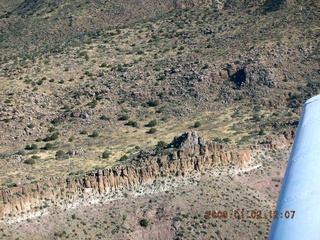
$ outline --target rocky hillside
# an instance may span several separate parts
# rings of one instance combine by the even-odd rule
[[[34,211],[38,208],[92,199],[101,195],[111,197],[114,188],[125,188],[145,183],[165,176],[186,175],[192,171],[211,167],[213,163],[245,163],[250,159],[252,147],[259,141],[273,148],[277,145],[273,141],[284,131],[289,132],[286,139],[292,139],[292,129],[296,129],[302,104],[308,98],[319,92],[319,3],[315,1],[175,1],[72,1],[16,1],[0,1],[0,178],[2,193],[2,217]],[[188,134],[177,139],[166,148],[174,136],[194,128],[209,141],[205,144],[202,138]]]

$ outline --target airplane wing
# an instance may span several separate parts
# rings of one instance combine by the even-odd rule
[[[289,240],[293,239],[316,240],[320,240],[320,94],[306,101],[304,105],[297,132],[286,171],[276,209],[273,214],[273,221],[269,236],[269,240]]]

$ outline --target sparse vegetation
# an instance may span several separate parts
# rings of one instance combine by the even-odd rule
[[[297,126],[303,102],[318,92],[319,53],[317,49],[318,7],[316,3],[306,5],[297,1],[283,2],[226,1],[194,2],[190,3],[151,1],[134,2],[126,1],[77,1],[71,4],[51,1],[3,1],[0,8],[0,26],[4,26],[0,39],[0,79],[2,83],[0,91],[1,172],[0,183],[4,188],[35,183],[44,177],[49,179],[53,176],[69,176],[73,178],[96,169],[104,169],[114,165],[129,166],[131,157],[135,164],[143,163],[150,153],[162,161],[171,151],[170,159],[175,158],[177,149],[167,144],[172,138],[186,131],[196,131],[208,140],[214,139],[224,147],[247,148],[266,135],[271,138],[288,130],[293,131]],[[217,166],[218,158],[207,171],[219,169],[218,173],[202,172],[201,178],[189,180],[198,187],[187,189],[167,188],[174,179],[176,185],[183,177],[175,178],[174,174],[188,178],[193,173],[182,170],[173,174],[160,171],[153,187],[157,187],[160,179],[164,181],[165,191],[145,201],[134,198],[139,209],[133,215],[128,211],[128,217],[114,209],[109,210],[110,218],[103,219],[97,214],[94,221],[86,219],[84,212],[77,212],[67,223],[66,234],[62,229],[40,221],[37,226],[47,228],[43,234],[49,238],[83,239],[87,238],[108,239],[133,236],[137,229],[147,238],[160,235],[161,228],[168,219],[173,230],[168,231],[168,238],[207,239],[244,237],[248,239],[265,238],[267,224],[254,224],[247,219],[237,226],[230,217],[226,222],[204,219],[201,204],[210,202],[215,209],[232,209],[237,201],[244,210],[251,206],[263,206],[259,201],[265,201],[254,190],[255,179],[263,177],[274,177],[271,168],[279,166],[279,161],[271,162],[276,153],[270,153],[263,161],[266,165],[245,173],[233,166],[241,186],[234,187],[233,176],[226,174],[226,166]],[[22,239],[28,237],[20,234],[25,228],[22,221],[18,231],[12,227],[0,229],[0,239]],[[150,217],[151,228],[141,229],[139,220]],[[273,189],[262,189],[268,200],[274,200]],[[196,164],[197,157],[190,153],[190,165]],[[27,158],[35,161],[33,167],[23,163]],[[197,193],[188,202],[184,202],[185,197],[191,196],[193,191]],[[127,201],[123,206],[125,213],[131,203]],[[64,198],[64,194],[57,193],[56,199]],[[69,155],[73,155],[70,161],[62,160]],[[41,160],[30,156],[37,153]],[[210,182],[200,182],[210,176]],[[86,198],[85,194],[80,193],[78,198]],[[138,223],[132,227],[127,221]],[[51,202],[49,207],[60,203]],[[68,189],[66,195],[74,194]],[[171,202],[179,205],[169,207]],[[238,232],[231,231],[235,225]],[[40,237],[33,231],[34,238]],[[225,182],[226,175],[231,178]],[[48,207],[41,205],[41,210]],[[277,159],[287,159],[282,156]],[[145,194],[143,189],[139,194]]]

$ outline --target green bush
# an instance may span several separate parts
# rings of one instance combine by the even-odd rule
[[[140,226],[145,227],[147,227],[149,225],[149,221],[147,219],[144,219],[140,220]]]
[[[105,115],[103,115],[99,118],[102,120],[110,120],[110,118]]]
[[[89,133],[85,130],[83,130],[79,133],[82,135],[87,135]]]
[[[94,130],[91,136],[91,137],[95,137],[94,138],[99,136],[99,134],[97,130]]]
[[[65,157],[65,152],[61,150],[58,150],[55,155],[56,159],[60,159]]]
[[[28,150],[34,150],[38,148],[37,144],[31,144],[31,147],[30,145],[26,145],[25,149]]]
[[[157,145],[155,146],[160,149],[166,148],[168,144],[164,141],[158,141]]]
[[[159,105],[160,104],[159,100],[151,100],[147,102],[148,106],[151,107],[155,107]]]
[[[197,128],[201,126],[203,124],[199,121],[196,121],[194,125],[195,128]]]
[[[52,124],[56,126],[62,123],[63,121],[63,119],[59,118],[54,118],[51,122]]]
[[[128,159],[128,156],[127,155],[123,155],[119,160],[120,161],[124,161]]]
[[[111,154],[107,151],[104,151],[102,155],[102,158],[107,159],[109,158]]]
[[[157,121],[156,120],[152,120],[145,126],[149,127],[153,127],[157,125]]]
[[[35,126],[35,124],[33,123],[31,123],[27,125],[28,128],[33,129]]]
[[[129,119],[129,116],[125,114],[126,115],[122,115],[118,118],[119,119],[117,120],[124,121]]]
[[[24,149],[20,149],[17,153],[18,155],[25,156],[26,155],[26,151]]]
[[[53,144],[51,143],[47,143],[44,147],[45,150],[49,150],[53,148]]]
[[[91,101],[89,104],[88,102],[88,106],[90,106],[90,108],[95,108],[96,107],[98,103],[97,100],[95,100]]]
[[[55,127],[52,126],[47,129],[49,130],[47,131],[52,132],[56,130]]]
[[[47,135],[45,139],[43,139],[44,142],[45,140],[45,142],[57,140],[59,135],[59,132],[56,132],[50,135]]]
[[[229,138],[223,138],[222,141],[226,143],[231,142],[231,139]]]
[[[130,121],[132,120],[128,121],[125,125],[134,127],[138,127],[138,123],[135,121]]]
[[[26,160],[23,162],[26,164],[32,165],[35,164],[35,160],[31,158]]]
[[[148,132],[146,133],[152,134],[156,132],[158,130],[155,128],[150,128]]]

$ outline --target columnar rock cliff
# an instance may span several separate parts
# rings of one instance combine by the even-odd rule
[[[175,138],[168,148],[148,153],[142,153],[129,162],[111,168],[88,173],[84,175],[74,175],[67,178],[53,178],[40,180],[39,182],[20,186],[2,190],[0,193],[0,217],[5,218],[9,216],[19,216],[23,214],[39,212],[51,207],[65,207],[71,204],[88,202],[111,199],[114,194],[118,192],[129,191],[138,186],[146,186],[153,183],[154,180],[168,176],[185,176],[191,172],[196,171],[201,171],[219,164],[224,165],[232,163],[240,165],[243,165],[249,162],[251,158],[251,150],[242,150],[231,145],[225,145],[214,142],[207,142],[202,138],[193,132],[187,132],[181,136]],[[272,143],[272,139],[271,142],[266,141],[267,146]]]

